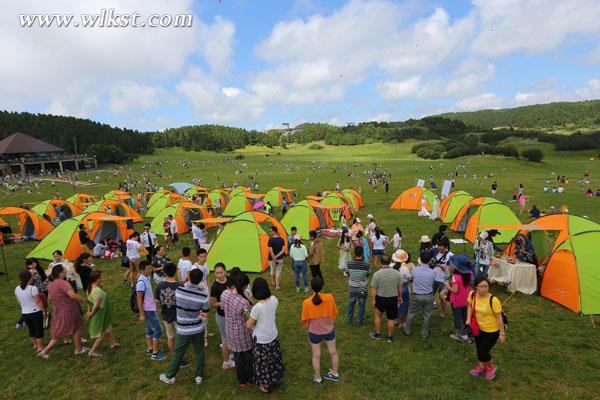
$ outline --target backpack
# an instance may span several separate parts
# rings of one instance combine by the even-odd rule
[[[140,311],[137,302],[137,292],[136,288],[137,286],[137,282],[136,280],[136,285],[131,289],[130,300],[130,308],[133,313],[138,314]],[[143,294],[142,303],[144,298],[146,289],[145,284],[144,285],[144,290]]]

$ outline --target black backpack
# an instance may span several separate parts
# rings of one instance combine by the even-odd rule
[[[133,313],[138,314],[140,311],[137,302],[137,291],[136,289],[137,285],[137,281],[136,284],[131,290],[130,299],[130,308]],[[144,285],[144,292],[143,296],[144,298],[145,294],[145,283]],[[142,302],[143,300],[144,299],[142,297]]]
[[[508,325],[508,319],[503,309],[501,312],[503,324],[504,324],[505,328],[505,330]],[[493,311],[492,305],[492,301],[494,297],[494,295],[492,294],[490,294],[490,309],[492,309]]]

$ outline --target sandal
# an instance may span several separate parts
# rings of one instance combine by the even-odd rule
[[[114,349],[123,346],[119,343],[116,343],[112,345],[111,344],[110,349]]]
[[[97,352],[90,352],[92,351],[88,352],[88,355],[89,357],[98,358],[102,357],[102,354]]]

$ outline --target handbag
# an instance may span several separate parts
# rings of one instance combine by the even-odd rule
[[[473,292],[472,297],[472,315],[469,327],[470,325],[471,334],[475,337],[479,336],[480,332],[480,330],[478,322],[476,316],[476,296],[475,292]]]

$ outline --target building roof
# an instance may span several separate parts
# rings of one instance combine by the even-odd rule
[[[32,137],[19,132],[18,132],[1,140],[0,141],[0,154],[11,154],[34,153],[65,152],[65,149],[64,149]]]

